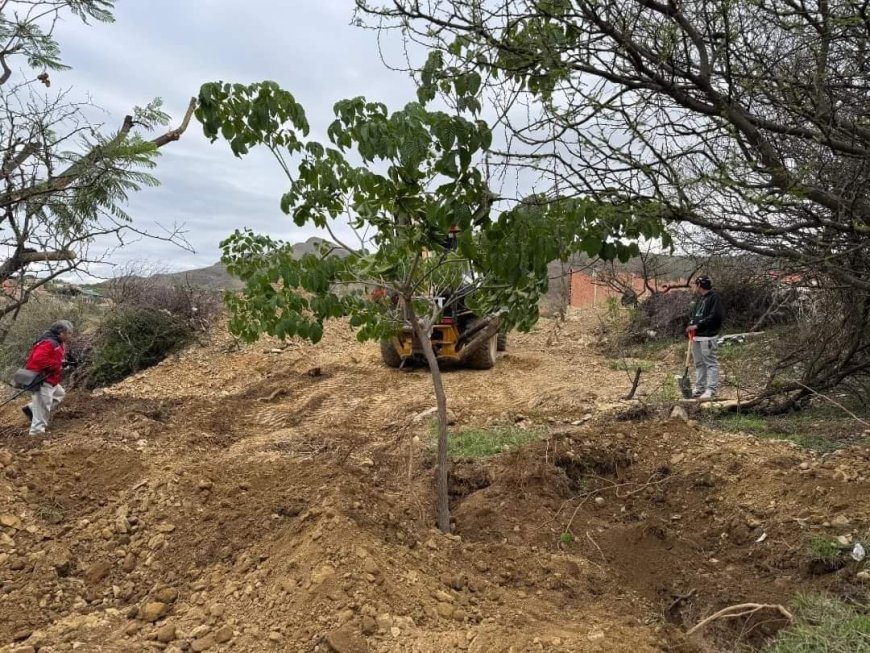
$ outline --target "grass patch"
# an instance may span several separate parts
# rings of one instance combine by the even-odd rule
[[[642,372],[650,372],[654,367],[654,363],[648,360],[632,358],[625,358],[617,360],[612,360],[609,365],[610,369],[616,371],[635,372],[639,367]]]
[[[853,606],[837,599],[821,596],[799,596],[796,601],[796,623],[780,632],[774,641],[765,649],[766,653],[813,653],[817,652],[836,653],[870,653],[870,617],[865,606],[861,607]]]
[[[817,536],[811,540],[807,545],[807,555],[811,561],[817,562],[829,565],[835,564],[841,558],[841,549],[839,543],[835,540],[821,536]]]
[[[518,448],[533,441],[541,439],[544,435],[542,431],[511,426],[497,426],[489,429],[477,428],[468,428],[448,434],[448,455],[453,458],[485,458]],[[432,450],[437,450],[437,423],[433,423],[430,444]]]
[[[828,453],[850,445],[866,443],[868,439],[860,431],[856,432],[855,422],[849,418],[844,418],[842,414],[830,411],[827,407],[819,407],[797,414],[767,417],[750,413],[740,414],[725,413],[714,417],[710,423],[712,427],[731,432],[747,433],[766,439],[791,441],[801,447],[821,453]]]

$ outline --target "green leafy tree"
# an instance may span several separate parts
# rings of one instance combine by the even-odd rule
[[[7,287],[0,301],[0,341],[5,337],[13,320],[35,290],[58,277],[98,258],[88,251],[98,236],[114,235],[123,243],[123,235],[133,230],[141,234],[123,208],[131,193],[158,182],[151,174],[160,147],[179,139],[193,115],[192,101],[180,127],[151,138],[147,134],[169,122],[159,100],[134,109],[115,130],[108,130],[93,122],[88,104],[71,102],[66,91],[53,91],[50,72],[66,70],[53,31],[55,24],[71,15],[83,21],[112,22],[114,0],[7,0],[0,3],[0,242],[5,254],[0,260],[0,281]],[[183,243],[177,230],[161,237],[167,240]]]
[[[281,208],[298,225],[330,229],[335,245],[297,259],[289,245],[249,231],[237,231],[223,243],[223,261],[246,285],[241,293],[227,295],[232,333],[252,342],[263,332],[280,338],[299,337],[316,342],[322,337],[324,320],[347,315],[360,340],[381,340],[404,328],[412,330],[421,347],[432,376],[438,414],[438,527],[449,532],[447,429],[447,400],[430,335],[446,310],[462,300],[480,316],[491,316],[479,338],[493,337],[500,323],[528,330],[538,318],[537,303],[547,286],[547,264],[581,249],[594,256],[627,258],[638,250],[632,239],[660,235],[660,220],[654,211],[615,204],[603,205],[581,200],[548,201],[538,196],[498,212],[499,201],[474,163],[491,146],[491,130],[482,120],[430,110],[415,101],[392,113],[382,104],[355,98],[337,102],[326,145],[308,138],[309,126],[303,109],[290,94],[270,81],[247,86],[211,82],[201,88],[196,114],[208,138],[226,140],[236,155],[243,156],[256,146],[267,147],[289,179],[289,188],[281,200]],[[338,220],[345,220],[360,240],[353,246],[342,243],[331,229]],[[373,287],[386,291],[379,300],[363,290]],[[446,237],[455,228],[455,243]]]

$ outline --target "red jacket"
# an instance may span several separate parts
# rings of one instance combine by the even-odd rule
[[[55,385],[59,384],[62,378],[62,372],[63,362],[65,355],[65,348],[63,344],[54,341],[50,339],[45,339],[36,343],[31,351],[25,366],[26,369],[36,372],[47,372],[46,382],[51,385]]]

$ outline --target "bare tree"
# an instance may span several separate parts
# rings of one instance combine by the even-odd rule
[[[129,234],[145,235],[185,244],[177,227],[160,234],[147,234],[135,226],[123,208],[129,194],[158,181],[147,172],[154,167],[158,148],[179,139],[186,129],[195,107],[192,99],[180,126],[150,139],[143,134],[169,122],[159,100],[134,109],[115,130],[109,130],[91,120],[92,106],[70,100],[69,93],[52,91],[49,71],[64,69],[57,44],[52,35],[55,23],[68,13],[87,21],[111,21],[114,0],[1,0],[0,5],[0,167],[0,285],[0,339],[32,293],[58,277],[94,261],[93,244],[99,236],[114,236],[119,246]]]
[[[500,165],[542,171],[558,178],[560,193],[591,197],[627,196],[661,203],[665,220],[704,229],[730,248],[778,260],[795,273],[811,278],[837,298],[827,303],[827,321],[837,327],[791,380],[776,379],[770,390],[787,394],[789,405],[812,396],[796,382],[820,390],[870,370],[870,254],[866,249],[870,228],[870,130],[867,126],[870,74],[870,6],[857,0],[612,0],[560,0],[501,2],[493,0],[356,0],[361,24],[379,29],[394,29],[428,49],[426,62],[398,62],[419,75],[425,99],[447,84],[466,90],[466,102],[487,100],[500,118],[506,137]]]

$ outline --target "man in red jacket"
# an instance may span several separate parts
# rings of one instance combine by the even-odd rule
[[[22,409],[25,414],[31,421],[30,435],[44,435],[51,415],[62,401],[66,393],[60,384],[62,377],[65,354],[65,343],[73,333],[73,325],[65,320],[56,323],[35,342],[25,365],[26,369],[45,375],[45,380],[38,388],[33,390],[31,402]]]

